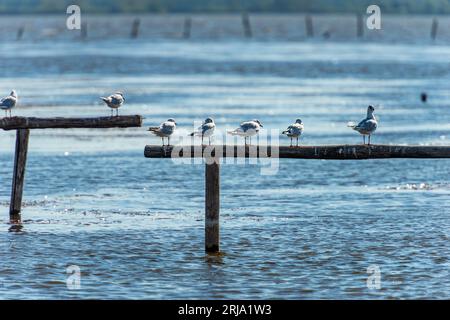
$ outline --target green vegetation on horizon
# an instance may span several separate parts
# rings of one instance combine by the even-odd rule
[[[64,13],[68,5],[73,4],[79,5],[84,13],[221,13],[246,11],[251,12],[269,12],[292,13],[299,12],[322,13],[349,13],[364,12],[368,5],[375,4],[379,5],[383,13],[444,14],[450,14],[450,0],[322,0],[0,0],[0,13],[13,13],[17,14],[34,13]]]

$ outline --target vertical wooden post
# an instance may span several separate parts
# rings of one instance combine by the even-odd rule
[[[22,39],[25,29],[25,28],[26,27],[23,26],[19,27],[19,28],[17,32],[16,38],[18,41]]]
[[[252,36],[252,31],[249,16],[247,12],[243,12],[245,13],[242,13],[242,22],[244,30],[244,33],[247,38],[251,38]]]
[[[312,17],[310,15],[306,15],[305,18],[305,25],[307,37],[313,37],[314,35],[313,24]]]
[[[192,21],[190,17],[186,17],[188,18],[185,18],[184,25],[183,34],[183,38],[188,39],[189,39],[191,35],[191,31]]]
[[[88,32],[88,27],[87,22],[83,22],[81,25],[81,37],[83,40],[87,38]]]
[[[130,37],[133,39],[137,38],[139,34],[140,19],[136,18],[133,22]]]
[[[205,166],[205,251],[208,253],[215,253],[219,252],[219,224],[220,202],[220,173],[218,160],[210,164],[206,163]]]
[[[364,33],[364,22],[363,15],[359,14],[357,16],[357,37],[359,38],[363,37]]]
[[[431,34],[430,35],[432,40],[435,40],[437,35],[438,26],[438,22],[437,18],[434,18],[432,22],[431,30]]]
[[[10,207],[10,216],[11,220],[20,220],[20,216],[24,181],[28,145],[30,129],[18,129],[16,132],[16,145],[15,149],[14,170],[13,174],[12,187]]]

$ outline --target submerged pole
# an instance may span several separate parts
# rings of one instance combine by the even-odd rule
[[[209,164],[207,162],[205,166],[205,251],[208,253],[215,253],[219,252],[219,248],[220,234],[219,230],[220,228],[219,224],[220,202],[220,176],[218,159]]]
[[[243,12],[245,13],[242,13],[242,22],[244,30],[244,33],[247,38],[251,38],[252,36],[252,32],[251,25],[248,13],[247,12]]]
[[[81,25],[80,35],[81,39],[85,40],[87,38],[88,34],[88,26],[87,22],[83,22]]]
[[[313,24],[312,17],[310,15],[306,15],[305,18],[305,23],[306,33],[307,37],[313,37],[314,35]]]
[[[183,34],[183,38],[188,39],[189,39],[191,35],[191,31],[192,21],[190,17],[186,17],[188,18],[185,18],[184,23]]]
[[[16,143],[13,178],[12,183],[12,187],[10,207],[10,220],[20,220],[20,216],[24,183],[24,180],[26,164],[28,147],[30,129],[17,129],[16,132]]]
[[[438,26],[438,22],[437,18],[434,18],[432,22],[431,30],[431,34],[430,35],[432,40],[435,40],[437,35]]]
[[[139,34],[140,19],[138,18],[136,18],[133,22],[130,37],[133,39],[137,38]]]
[[[20,26],[17,32],[16,38],[17,40],[21,40],[23,36],[25,29],[25,27],[24,26]]]
[[[357,17],[357,37],[359,38],[363,37],[364,33],[364,23],[363,16],[360,14],[358,14]]]

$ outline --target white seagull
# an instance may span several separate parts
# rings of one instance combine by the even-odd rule
[[[370,145],[370,139],[372,134],[376,131],[378,124],[376,119],[373,113],[374,113],[375,108],[371,105],[369,105],[367,111],[367,117],[358,124],[357,125],[353,122],[348,122],[348,127],[350,127],[356,131],[363,135],[363,142],[365,145],[365,136],[368,135],[368,145]]]
[[[282,132],[282,134],[284,134],[288,136],[291,140],[290,146],[292,147],[292,142],[293,138],[296,138],[296,142],[297,142],[296,146],[298,147],[298,140],[301,135],[303,131],[304,127],[303,123],[301,119],[296,119],[296,122],[288,127],[285,131]]]
[[[259,132],[260,128],[264,127],[263,126],[260,121],[255,119],[250,121],[242,122],[239,127],[232,131],[228,131],[228,134],[235,136],[235,135],[242,136],[245,138],[245,145],[247,145],[247,139],[249,136],[250,140],[250,145],[251,143],[251,137],[257,135]]]
[[[162,138],[162,143],[164,147],[164,138],[168,138],[168,146],[170,146],[170,137],[174,132],[176,128],[176,123],[174,119],[171,118],[166,121],[162,123],[159,127],[150,127],[148,130],[157,136]]]
[[[111,116],[113,116],[113,110],[116,109],[116,116],[118,116],[118,110],[123,104],[125,100],[125,99],[122,92],[116,92],[115,94],[111,95],[108,97],[100,97],[107,105],[107,106],[111,108]]]
[[[17,103],[18,99],[18,98],[17,94],[15,90],[12,90],[9,96],[6,97],[0,100],[0,108],[5,111],[5,116],[7,116],[8,110],[11,118],[11,109],[15,107]]]
[[[216,126],[213,119],[212,118],[208,117],[200,127],[198,127],[197,131],[194,132],[189,135],[192,136],[201,136],[202,140],[202,146],[203,144],[204,137],[207,137],[209,140],[209,146],[211,143],[211,137],[214,133],[214,131]]]

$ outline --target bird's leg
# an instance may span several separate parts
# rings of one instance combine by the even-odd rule
[[[244,137],[244,144],[246,147],[247,143],[247,137]]]
[[[168,146],[170,146],[170,135],[168,138]]]
[[[290,147],[294,146],[292,144],[292,136],[290,139]]]
[[[12,112],[10,108],[9,113],[9,117],[11,118],[12,117],[12,113],[10,112]]]
[[[365,146],[365,136],[363,134],[363,143]]]
[[[209,145],[211,145],[211,137],[209,137]]]
[[[297,136],[297,146],[298,148],[298,143],[299,139]]]
[[[370,145],[371,134],[370,136],[369,134],[368,139],[368,145]]]
[[[204,143],[204,136],[202,133],[202,142],[201,144],[203,147]]]
[[[111,107],[111,117],[113,117],[113,109]]]
[[[7,117],[7,114],[8,112],[9,111],[5,110],[5,117]]]
[[[162,136],[161,140],[162,138],[162,146],[164,146],[164,138]]]

